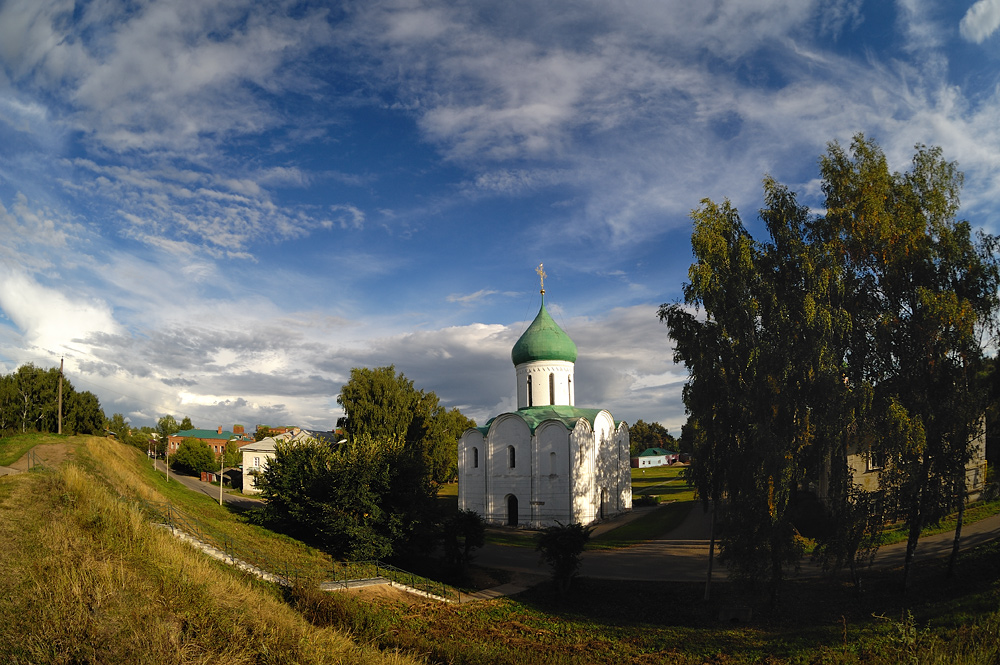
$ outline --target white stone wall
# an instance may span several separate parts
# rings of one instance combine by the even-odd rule
[[[242,471],[243,485],[242,492],[250,494],[258,493],[261,491],[256,487],[257,474],[263,471],[267,466],[270,459],[273,459],[275,453],[267,451],[251,451],[243,450],[242,455],[243,470]],[[258,465],[253,464],[255,459],[259,461]]]
[[[535,431],[535,467],[537,471],[534,475],[531,522],[536,525],[553,525],[557,520],[565,524],[570,523],[570,503],[569,499],[570,479],[570,432],[562,422],[553,421],[541,424]]]
[[[486,438],[488,450],[486,519],[491,523],[508,524],[508,497],[512,495],[517,498],[518,508],[517,524],[521,525],[526,524],[530,516],[531,460],[531,433],[526,423],[518,416],[511,414],[504,414],[494,419],[490,432]],[[513,449],[515,465],[511,467],[509,461]]]
[[[575,404],[574,363],[563,361],[533,361],[518,365],[515,369],[517,385],[517,399],[518,409],[534,406],[561,405],[573,406]],[[529,377],[531,382],[531,402],[529,405],[528,382]],[[550,374],[553,378],[554,391],[550,391]]]
[[[460,441],[458,452],[459,497],[459,510],[472,510],[482,515],[486,515],[486,442],[482,434],[476,429],[469,429],[463,435]]]
[[[540,527],[577,522],[589,524],[603,516],[608,517],[631,509],[631,480],[628,452],[629,435],[627,425],[623,424],[616,429],[610,413],[602,411],[595,420],[595,429],[582,417],[570,431],[561,419],[540,423],[533,435],[521,416],[511,413],[497,417],[485,437],[475,428],[465,432],[459,442],[459,508],[478,512],[492,524],[508,524],[508,496],[516,496],[518,505],[517,525]],[[514,449],[515,465],[510,467],[510,448]],[[479,449],[479,467],[474,465],[475,449]]]

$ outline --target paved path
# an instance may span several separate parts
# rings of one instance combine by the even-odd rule
[[[581,576],[602,579],[660,581],[698,581],[706,579],[711,528],[710,517],[698,504],[678,528],[660,538],[622,549],[606,550],[588,550],[582,555]],[[548,576],[550,571],[532,548],[488,544],[475,552],[475,564],[512,571],[519,574]],[[975,523],[964,525],[961,546],[965,549],[1000,537],[1000,514]],[[915,561],[948,556],[951,550],[954,533],[950,531],[920,539],[915,555]],[[904,559],[906,542],[881,547],[873,565],[881,567],[902,566]],[[798,573],[792,573],[791,578],[817,576],[822,571],[807,559]],[[642,514],[638,513],[598,527],[594,534],[612,529]],[[713,570],[713,579],[725,579],[727,570],[717,560]]]
[[[179,482],[191,490],[204,493],[218,502],[219,498],[219,487],[207,482],[202,482],[199,478],[175,473],[171,470],[170,479]],[[263,505],[261,500],[253,498],[233,495],[223,492],[223,499],[224,503],[239,511],[245,510]],[[158,471],[165,473],[165,467],[163,461],[156,459],[155,464]]]

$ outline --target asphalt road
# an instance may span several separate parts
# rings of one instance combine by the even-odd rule
[[[702,581],[707,577],[711,528],[710,517],[698,505],[692,510],[686,521],[673,531],[657,539],[626,548],[610,550],[588,550],[582,555],[581,576],[600,579],[662,581]],[[547,575],[551,572],[532,548],[489,544],[475,552],[475,564],[527,575]],[[984,520],[963,526],[961,548],[966,549],[1000,537],[1000,513]],[[914,556],[916,561],[949,556],[954,535],[951,531],[920,539]],[[901,566],[904,561],[906,542],[881,547],[872,565],[880,567]],[[820,567],[806,560],[798,572],[791,572],[790,579],[821,575]],[[726,568],[717,561],[713,567],[713,579],[726,579]],[[623,518],[601,526],[597,532],[608,530],[636,517],[628,515]]]
[[[178,481],[191,490],[204,493],[217,501],[219,500],[219,487],[207,482],[203,482],[197,477],[178,474],[171,470],[170,479]],[[239,511],[244,510],[262,505],[262,501],[258,499],[233,495],[223,492],[223,503]],[[158,459],[155,463],[158,471],[165,473],[165,467],[163,461]]]

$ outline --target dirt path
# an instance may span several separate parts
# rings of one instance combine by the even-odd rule
[[[57,466],[75,456],[75,444],[62,443],[54,444],[40,444],[35,446],[27,453],[12,464],[9,468],[19,471],[27,470],[30,464],[39,463],[48,466]]]

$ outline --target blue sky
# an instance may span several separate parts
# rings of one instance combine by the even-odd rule
[[[862,132],[881,143],[894,169],[906,169],[916,143],[940,146],[966,172],[962,216],[992,233],[1000,231],[995,202],[1000,195],[1000,0],[974,2],[797,0],[446,3],[416,0],[315,3],[226,0],[92,1],[2,0],[0,15],[0,372],[27,362],[53,367],[62,355],[74,386],[97,393],[107,414],[122,412],[135,424],[150,424],[163,414],[189,415],[198,427],[291,423],[328,430],[341,414],[335,400],[352,367],[390,364],[479,422],[515,406],[510,348],[539,307],[536,265],[545,263],[548,308],[578,345],[577,403],[607,408],[620,419],[658,421],[677,433],[685,419],[679,393],[686,377],[655,314],[659,304],[678,300],[690,261],[690,212],[702,198],[730,198],[753,230],[765,172],[786,183],[817,211],[823,206],[816,162],[828,143]]]

